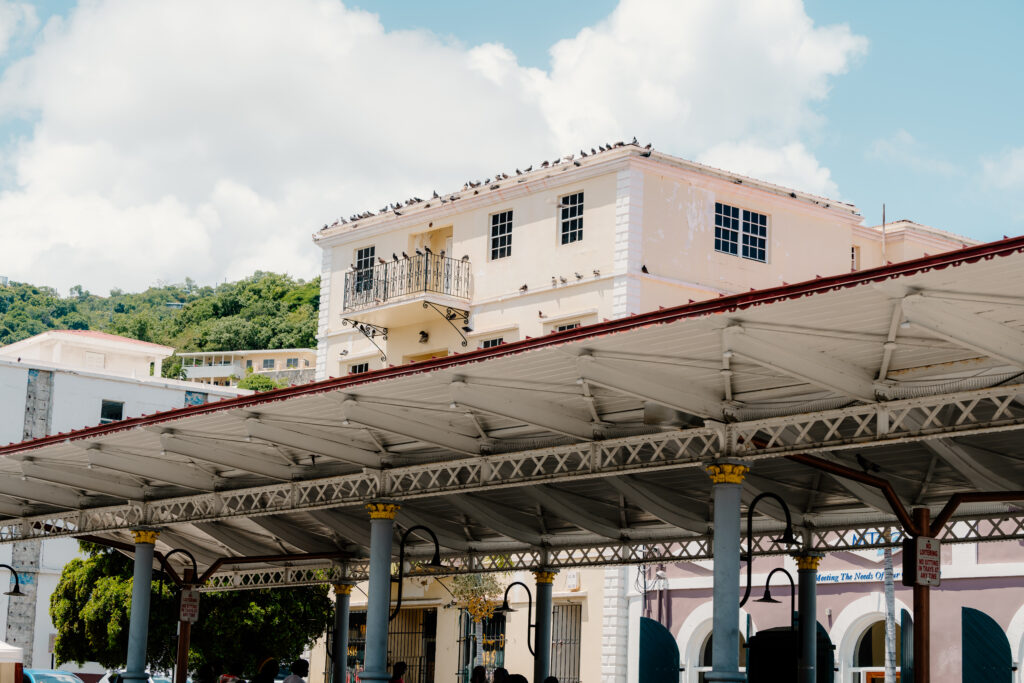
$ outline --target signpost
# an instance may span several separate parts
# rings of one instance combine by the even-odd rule
[[[179,618],[181,622],[192,624],[198,622],[200,591],[193,589],[182,589],[180,597],[180,611]]]
[[[941,544],[937,539],[921,536],[917,536],[903,541],[903,559],[904,565],[902,583],[906,586],[939,586],[941,582]]]

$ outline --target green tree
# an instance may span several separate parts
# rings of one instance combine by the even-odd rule
[[[203,594],[200,606],[200,621],[192,628],[189,667],[193,672],[205,662],[249,674],[264,657],[272,655],[285,662],[297,657],[323,633],[332,614],[332,605],[325,586]],[[132,586],[132,562],[118,552],[97,545],[81,543],[87,557],[76,559],[66,565],[50,602],[50,614],[57,631],[55,655],[58,662],[96,661],[108,668],[123,668],[127,646]],[[177,617],[177,589],[172,583],[158,576],[152,583],[149,633],[147,653],[151,667],[170,670],[175,660]]]
[[[258,392],[270,391],[288,386],[286,382],[278,382],[265,375],[254,373],[252,368],[247,368],[245,377],[239,380],[237,384],[239,388],[251,390]]]

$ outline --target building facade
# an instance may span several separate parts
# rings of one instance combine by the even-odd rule
[[[316,368],[318,379],[360,373],[502,344],[701,299],[776,286],[956,249],[976,242],[906,220],[883,226],[864,226],[854,206],[697,164],[633,144],[615,146],[587,156],[572,156],[463,186],[462,190],[340,220],[313,236],[322,253],[321,303]],[[583,569],[556,576],[555,599],[558,651],[552,654],[552,672],[564,683],[632,683],[638,680],[640,618],[651,615],[652,599],[661,599],[660,621],[678,635],[685,681],[700,681],[711,621],[709,567],[698,564],[662,568],[662,578],[631,568]],[[441,585],[407,586],[405,595],[426,601],[408,609],[435,610],[435,615],[415,621],[433,628],[431,664],[419,667],[414,681],[466,681],[474,659],[465,653],[475,637]],[[533,669],[525,638],[525,614],[521,611],[487,624],[483,647],[485,663],[528,674]],[[878,585],[863,581],[849,586],[850,602],[864,609],[851,629],[878,615],[858,599],[874,600]],[[311,675],[327,677],[328,661],[321,643]],[[752,609],[751,634],[776,616]],[[868,681],[852,663],[841,668],[843,681]],[[392,662],[406,657],[398,637],[392,635]],[[830,558],[841,574],[861,560]],[[358,645],[352,645],[349,658],[358,665]],[[356,613],[361,605],[358,589],[351,600]],[[358,643],[357,617],[349,642]]]
[[[158,367],[170,348],[101,333],[85,334],[80,331],[52,331],[0,348],[0,443],[12,443],[182,407],[230,398],[250,392],[232,388],[205,386],[160,377]],[[0,561],[16,568],[25,597],[0,596],[0,640],[22,648],[25,668],[53,668],[52,647],[55,630],[49,615],[49,601],[65,564],[79,554],[75,539],[52,539],[44,541],[26,541],[0,545]],[[21,511],[31,507],[37,494],[31,482],[23,482],[19,487],[0,491],[0,505]],[[74,492],[76,479],[84,473],[38,468],[27,462],[22,466],[35,479],[61,484]],[[69,663],[61,668],[77,672],[90,682],[99,678],[105,671],[95,663],[79,666]],[[151,367],[157,370],[155,376],[147,374]]]
[[[245,350],[210,352],[185,352],[176,354],[182,359],[182,370],[187,381],[218,386],[236,386],[238,381],[249,373],[255,373],[289,385],[305,384],[315,380],[316,349]]]

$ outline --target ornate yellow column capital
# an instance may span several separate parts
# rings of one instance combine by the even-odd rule
[[[155,545],[155,543],[159,534],[159,531],[154,529],[135,529],[131,531],[133,538],[135,544],[148,544]]]
[[[375,503],[366,504],[366,508],[369,513],[371,519],[389,519],[393,520],[402,506],[392,503]]]
[[[351,584],[345,584],[337,583],[332,585],[336,595],[350,595],[352,591],[353,585]]]
[[[556,571],[540,570],[538,571],[533,571],[535,578],[537,584],[552,584],[557,573]]]
[[[793,558],[796,560],[798,571],[809,570],[817,571],[821,560],[823,557],[823,553],[811,552],[796,553]]]
[[[739,463],[721,462],[714,462],[704,468],[714,484],[732,483],[733,484],[741,484],[750,468],[747,466]]]

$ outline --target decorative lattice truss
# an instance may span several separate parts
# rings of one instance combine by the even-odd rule
[[[709,535],[670,541],[646,542],[623,542],[567,548],[448,555],[443,558],[444,571],[432,571],[429,575],[438,576],[471,573],[609,566],[613,565],[667,563],[712,559],[712,541]],[[336,582],[340,580],[359,581],[368,579],[368,562],[356,561],[343,566],[329,563],[288,568],[237,568],[219,572],[202,589],[206,591],[240,590],[280,586],[313,585]],[[896,546],[903,540],[902,533],[889,522],[854,527],[811,530],[811,549],[826,552],[877,549]],[[1003,540],[1024,540],[1024,512],[958,518],[948,523],[939,537],[943,543],[963,543]],[[755,535],[753,546],[754,556],[777,555],[792,551],[777,542],[778,533]]]
[[[720,455],[756,459],[800,452],[830,451],[1024,428],[1024,386],[1016,385],[781,417],[502,454],[472,457],[383,470],[366,469],[358,474],[276,484],[261,487],[25,518],[0,525],[0,541],[85,534],[126,529],[142,525],[163,526],[361,504],[383,497],[399,500],[480,491],[498,488],[693,467]]]

